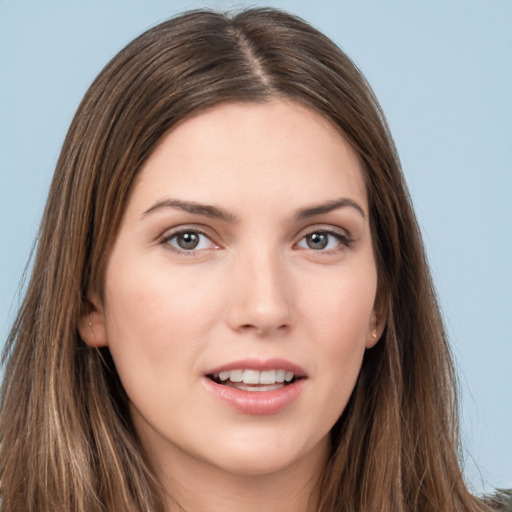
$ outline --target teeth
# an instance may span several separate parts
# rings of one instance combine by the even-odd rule
[[[243,380],[243,370],[234,370],[230,372],[229,373],[229,380],[231,380],[233,382],[242,382]]]
[[[236,383],[242,383],[252,385],[262,384],[263,385],[272,385],[277,383],[290,382],[293,380],[294,376],[293,372],[282,369],[259,371],[251,369],[235,369],[237,370],[224,371],[214,375],[222,382],[230,381]]]
[[[274,384],[276,381],[276,372],[275,370],[271,370],[269,371],[262,371],[259,376],[259,383],[262,384]]]
[[[219,373],[219,378],[221,381],[225,381],[229,379],[230,377],[230,373],[232,372],[226,371]]]
[[[259,382],[260,372],[259,372],[255,370],[245,370],[243,373],[243,379],[242,379],[245,384],[259,384]]]

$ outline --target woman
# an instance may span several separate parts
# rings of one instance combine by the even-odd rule
[[[332,42],[300,20],[275,10],[248,10],[232,18],[210,12],[191,12],[155,27],[135,40],[110,62],[85,95],[66,138],[45,211],[32,279],[9,341],[0,420],[1,491],[4,511],[245,510],[339,511],[344,510],[489,510],[466,490],[458,464],[456,398],[452,364],[419,233],[391,137],[375,97],[356,67]]]

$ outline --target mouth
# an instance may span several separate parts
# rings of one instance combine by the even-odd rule
[[[250,358],[245,360],[238,360],[210,370],[204,374],[204,382],[206,389],[221,401],[241,413],[251,415],[270,415],[279,413],[285,410],[298,400],[304,389],[308,376],[305,370],[290,361],[278,358],[265,360]]]
[[[217,384],[237,389],[242,391],[255,392],[275,391],[288,386],[303,378],[288,370],[282,369],[273,369],[261,371],[248,368],[241,368],[230,370],[222,371],[218,373],[208,374],[207,377]]]

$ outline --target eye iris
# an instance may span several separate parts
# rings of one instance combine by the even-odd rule
[[[328,235],[324,233],[312,233],[306,237],[306,241],[309,248],[317,250],[323,249],[327,246],[328,242]]]
[[[194,249],[198,246],[199,242],[199,234],[192,232],[185,232],[187,233],[182,233],[177,236],[177,242],[180,248],[186,250],[190,250]]]

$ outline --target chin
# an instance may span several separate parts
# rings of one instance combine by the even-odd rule
[[[212,457],[218,467],[222,467],[227,472],[242,476],[260,476],[271,475],[291,468],[295,465],[305,461],[303,459],[311,459],[307,464],[324,463],[327,456],[330,443],[328,437],[319,440],[315,443],[309,443],[299,439],[294,439],[292,435],[284,437],[273,435],[259,435],[250,436],[245,442],[230,442],[229,446],[225,446],[218,455]]]
[[[218,460],[215,462],[218,468],[227,473],[238,476],[257,477],[263,477],[273,475],[288,470],[295,461],[294,457],[272,457],[271,460],[260,455],[256,456],[244,456],[242,455],[230,458],[222,461]]]

